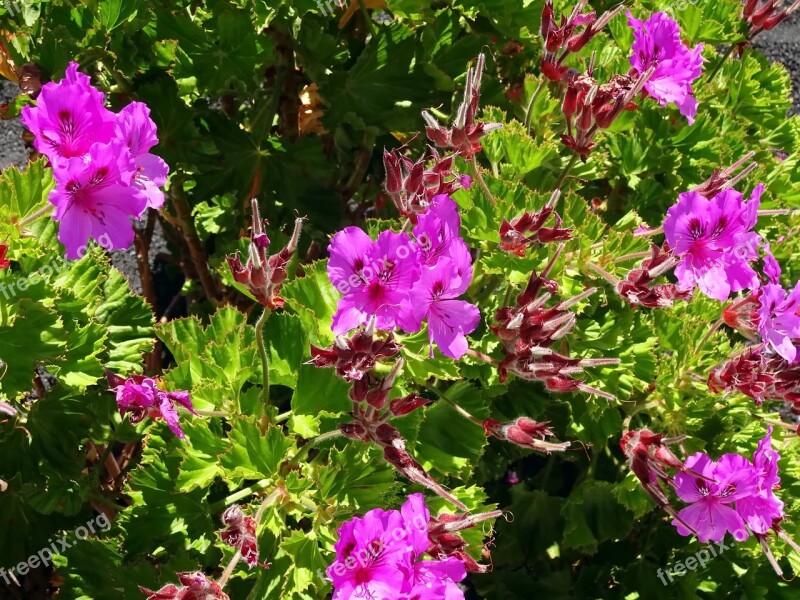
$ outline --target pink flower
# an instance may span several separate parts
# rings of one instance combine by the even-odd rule
[[[97,241],[105,236],[108,240],[107,249],[125,249],[133,243],[134,233],[131,219],[138,217],[146,207],[147,198],[136,188],[128,186],[135,173],[135,164],[130,154],[120,141],[114,140],[107,144],[97,143],[91,146],[87,156],[64,159],[55,170],[57,186],[50,194],[49,200],[56,207],[53,218],[60,223],[58,238],[66,248],[67,258],[73,259],[81,257],[80,249],[91,237]]]
[[[779,453],[771,448],[771,441],[772,427],[768,427],[768,431],[766,435],[759,443],[753,458],[754,469],[756,473],[757,489],[753,494],[737,500],[735,507],[737,511],[752,532],[764,535],[773,527],[773,523],[783,518],[784,514],[783,510],[784,504],[773,492],[778,486],[780,481],[777,464],[780,458]]]
[[[71,62],[64,79],[57,83],[52,82],[43,86],[35,107],[25,106],[21,113],[22,122],[35,136],[34,147],[49,159],[53,167],[57,166],[67,159],[84,156],[95,142],[105,143],[111,140],[114,134],[114,114],[104,107],[104,95],[90,85],[88,76],[77,72],[78,64]]]
[[[431,344],[435,343],[445,356],[458,359],[466,353],[468,346],[466,335],[474,331],[480,321],[480,310],[469,302],[456,299],[468,289],[472,276],[471,257],[467,248],[463,245],[453,244],[450,256],[441,258],[434,269],[424,269],[419,281],[410,293],[410,301],[400,313],[400,324],[405,331],[410,332],[418,331],[423,320],[427,318],[429,339]]]
[[[790,363],[797,362],[798,358],[798,351],[792,339],[800,338],[800,317],[798,313],[800,309],[800,282],[788,294],[781,285],[776,283],[765,284],[758,290],[758,298],[760,305],[757,310],[758,316],[758,333],[767,345]]]
[[[701,76],[703,60],[701,53],[703,48],[702,42],[692,50],[681,42],[679,25],[664,12],[654,13],[646,22],[638,21],[627,11],[629,25],[634,29],[634,40],[630,62],[636,73],[643,73],[653,66],[655,70],[645,86],[646,91],[664,106],[673,102],[691,125],[697,112],[698,102],[693,96],[692,82]]]
[[[327,269],[330,281],[344,295],[339,301],[337,311],[333,318],[333,333],[342,334],[368,322],[375,315],[377,330],[391,330],[395,328],[401,308],[408,303],[409,295],[412,287],[419,277],[420,261],[419,249],[405,233],[398,234],[390,231],[382,232],[374,243],[360,228],[349,227],[334,235],[329,247],[330,257]]]
[[[127,381],[115,375],[109,375],[109,380],[116,394],[117,403],[121,414],[129,413],[131,423],[138,423],[146,417],[164,419],[172,432],[180,439],[185,439],[185,435],[180,427],[178,414],[174,406],[176,402],[195,415],[199,414],[193,408],[188,391],[166,392],[159,389],[155,379],[133,374]]]
[[[334,546],[338,559],[326,570],[334,585],[333,600],[350,600],[356,598],[379,598],[403,600],[464,600],[464,595],[456,583],[466,576],[465,563],[454,556],[438,560],[418,560],[433,546],[428,536],[430,516],[422,494],[412,494],[399,511],[374,509],[343,524],[339,530],[339,539]]]
[[[705,454],[697,453],[686,459],[685,466],[707,478],[702,479],[685,472],[678,473],[675,477],[676,492],[680,499],[691,504],[677,513],[683,522],[678,519],[672,520],[679,534],[686,536],[695,533],[702,543],[721,541],[727,532],[733,534],[740,540],[747,537],[742,518],[730,504],[753,494],[757,489],[756,473],[749,461],[737,454],[725,454],[716,464]],[[686,528],[683,523],[689,524],[693,531]]]
[[[150,109],[144,104],[140,102],[132,102],[118,113],[116,118],[115,129],[117,137],[125,143],[134,159],[135,165],[135,172],[130,183],[135,187],[141,190],[147,198],[147,206],[158,210],[164,204],[164,195],[161,189],[166,183],[169,167],[163,159],[149,152],[158,142],[156,126],[150,117]]]
[[[677,204],[669,208],[664,223],[666,240],[680,260],[675,269],[680,289],[689,290],[696,286],[706,295],[721,301],[726,300],[731,293],[758,286],[758,277],[749,263],[758,258],[757,250],[760,239],[758,235],[751,231],[757,221],[757,212],[764,186],[760,183],[753,192],[749,201],[744,201],[741,194],[731,188],[725,189],[709,200],[695,191],[682,193]]]

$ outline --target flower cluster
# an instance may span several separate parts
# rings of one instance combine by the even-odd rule
[[[481,521],[499,516],[498,511],[479,515],[443,515],[432,519],[422,494],[411,494],[400,510],[374,509],[343,524],[338,531],[339,538],[334,547],[338,557],[326,570],[334,585],[333,600],[347,600],[351,598],[394,598],[398,600],[455,600],[464,598],[464,593],[456,583],[465,578],[468,570],[481,571],[486,570],[465,552],[466,543],[454,532],[471,527]],[[437,560],[422,560],[426,553]]]
[[[456,203],[447,196],[437,196],[432,201],[428,212],[419,216],[413,231],[414,240],[408,234],[383,231],[374,242],[362,229],[349,227],[335,234],[329,247],[330,257],[327,268],[330,281],[343,296],[339,301],[332,328],[334,333],[343,334],[369,322],[374,316],[378,330],[391,331],[398,327],[409,333],[420,331],[423,321],[427,321],[429,338],[447,356],[458,359],[468,350],[466,335],[476,329],[481,314],[473,304],[457,299],[468,289],[472,276],[472,259],[468,248],[459,235],[460,219]]]
[[[795,546],[782,529],[780,524],[784,518],[784,503],[774,494],[779,486],[778,466],[779,454],[772,447],[772,428],[768,428],[767,434],[759,443],[751,460],[739,454],[729,452],[716,461],[699,451],[682,463],[664,444],[680,440],[668,440],[647,430],[627,432],[620,443],[633,471],[650,495],[673,516],[673,524],[682,536],[696,535],[700,542],[720,542],[728,532],[741,542],[752,535],[758,538],[775,568],[780,572],[765,543],[767,534],[771,531]],[[674,488],[679,499],[688,504],[679,511],[674,511],[661,486],[661,482]],[[668,469],[677,470],[675,475],[670,474]]]
[[[750,39],[760,32],[770,30],[779,24],[794,12],[800,8],[800,0],[796,0],[787,6],[784,6],[783,0],[745,0],[742,12],[742,16],[749,26],[749,35]]]
[[[147,417],[155,419],[160,418],[164,419],[172,432],[180,439],[184,439],[185,435],[182,430],[179,423],[179,416],[175,408],[176,402],[195,415],[199,414],[193,408],[188,391],[167,392],[160,389],[156,379],[139,375],[132,375],[128,380],[111,373],[106,373],[111,388],[115,391],[117,404],[121,414],[129,414],[130,421],[135,424]]]
[[[43,85],[35,107],[25,107],[22,111],[22,121],[33,134],[35,148],[50,160],[57,187],[50,193],[49,200],[55,206],[54,219],[60,223],[58,238],[66,248],[68,259],[80,258],[78,249],[86,244],[90,238],[97,240],[105,233],[111,241],[111,249],[127,249],[133,242],[134,232],[131,220],[139,218],[148,207],[159,209],[164,203],[164,195],[160,188],[166,184],[169,168],[163,160],[149,151],[158,144],[155,124],[150,117],[149,108],[143,103],[133,102],[116,114],[105,107],[103,94],[91,86],[89,77],[78,72],[78,64],[73,62],[68,68],[64,80]]]
[[[697,112],[698,103],[693,95],[692,84],[701,74],[703,61],[701,54],[703,43],[691,49],[681,42],[679,25],[664,12],[655,13],[644,22],[637,20],[628,12],[628,23],[635,33],[630,60],[631,68],[628,73],[614,75],[605,83],[598,82],[593,75],[593,59],[585,73],[581,73],[566,66],[564,62],[568,55],[581,49],[623,9],[621,5],[597,18],[594,13],[581,14],[586,2],[578,2],[569,17],[563,18],[557,26],[551,1],[546,2],[543,10],[540,33],[544,42],[541,70],[547,79],[566,83],[562,108],[567,124],[567,131],[562,137],[562,142],[585,162],[596,144],[593,140],[598,130],[610,127],[623,111],[636,109],[634,101],[640,94],[652,96],[663,106],[673,102],[691,125]]]
[[[401,216],[408,218],[415,222],[417,215],[428,211],[434,197],[441,195],[450,195],[459,189],[470,189],[472,179],[467,175],[457,175],[453,170],[456,153],[442,158],[435,148],[428,146],[428,155],[415,162],[395,150],[389,151],[384,150],[383,161],[386,174],[385,191],[392,200]]]
[[[555,19],[552,0],[546,0],[543,10],[540,29],[540,34],[544,44],[541,61],[542,74],[552,81],[560,81],[569,69],[562,65],[569,54],[578,52],[618,14],[623,10],[623,5],[618,6],[597,18],[596,12],[582,13],[587,4],[587,0],[579,0],[568,17],[562,17],[558,24]]]
[[[147,595],[147,600],[230,600],[228,595],[223,592],[219,584],[209,578],[201,572],[182,572],[177,574],[182,587],[174,584],[169,584],[156,591],[150,590],[140,586],[140,590]]]
[[[528,247],[535,243],[542,244],[566,240],[571,237],[571,228],[562,227],[563,220],[559,214],[554,211],[560,195],[560,191],[556,190],[545,205],[540,209],[534,212],[526,212],[510,221],[503,220],[499,231],[500,239],[499,249],[513,253],[520,257],[524,256]],[[552,215],[554,223],[552,227],[544,227]]]
[[[291,238],[284,248],[274,255],[268,257],[267,252],[270,242],[264,230],[265,222],[261,221],[257,199],[252,199],[252,233],[247,260],[243,264],[238,252],[233,256],[228,256],[227,260],[233,277],[236,282],[246,287],[259,303],[271,310],[280,308],[284,305],[284,301],[280,296],[280,290],[287,275],[286,269],[298,244],[303,219],[299,218],[295,220],[295,225]]]
[[[612,395],[587,385],[573,376],[583,371],[584,367],[618,364],[620,359],[583,359],[571,358],[555,351],[552,347],[572,330],[576,323],[576,316],[569,310],[576,304],[592,295],[597,289],[591,288],[570,299],[560,301],[549,307],[545,305],[558,290],[558,283],[548,277],[550,270],[563,249],[561,244],[542,274],[533,273],[526,288],[516,299],[516,305],[503,307],[498,310],[495,317],[497,325],[490,327],[503,343],[506,356],[498,367],[501,382],[506,380],[509,371],[524,379],[543,381],[549,390],[559,392],[580,391],[612,399]]]
[[[671,270],[679,262],[670,250],[669,245],[665,243],[663,247],[651,243],[651,256],[643,261],[639,267],[631,270],[624,279],[616,283],[615,288],[617,293],[632,306],[638,305],[650,308],[665,307],[670,307],[678,300],[687,300],[691,295],[693,290],[682,290],[674,283],[658,284],[652,283],[660,276]]]

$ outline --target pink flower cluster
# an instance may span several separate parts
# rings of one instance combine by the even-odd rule
[[[456,583],[467,577],[464,561],[452,556],[439,560],[420,560],[434,546],[429,538],[430,513],[421,494],[412,494],[399,510],[374,509],[343,524],[338,531],[339,538],[335,545],[337,559],[326,570],[334,585],[333,600],[348,600],[352,598],[393,598],[399,600],[464,600],[464,594]]]
[[[378,330],[391,331],[398,327],[409,333],[418,332],[426,319],[431,345],[435,342],[444,355],[458,359],[468,350],[466,336],[477,327],[481,316],[477,307],[457,298],[467,291],[472,278],[472,259],[468,247],[459,235],[460,219],[456,203],[449,196],[441,195],[434,198],[428,211],[418,216],[412,239],[408,234],[383,231],[374,242],[362,229],[349,227],[335,234],[329,247],[330,257],[327,268],[330,281],[342,295],[333,319],[333,332],[340,335],[367,324],[374,316]]]
[[[133,102],[116,114],[105,107],[103,94],[91,85],[89,77],[78,72],[78,64],[73,62],[60,82],[51,82],[42,87],[36,106],[22,108],[22,121],[35,137],[34,145],[38,151],[49,158],[57,185],[48,198],[55,207],[53,218],[60,223],[58,238],[65,247],[68,259],[80,258],[79,249],[87,244],[90,238],[97,240],[105,234],[111,242],[111,249],[125,249],[133,243],[134,233],[131,219],[138,219],[148,207],[159,209],[164,203],[164,195],[160,188],[166,184],[169,168],[163,160],[149,151],[158,144],[155,124],[150,117],[149,108],[143,103]]]
[[[673,523],[681,535],[687,536],[695,533],[701,542],[721,541],[727,532],[733,535],[740,541],[747,539],[750,532],[757,535],[765,535],[784,518],[783,503],[773,492],[779,487],[778,465],[779,453],[771,448],[771,427],[766,436],[760,441],[751,461],[746,457],[733,453],[725,454],[716,462],[704,453],[694,453],[684,464],[689,471],[677,473],[674,482],[676,493],[688,506],[679,511]]]
[[[109,383],[116,394],[116,400],[121,414],[129,413],[131,423],[138,423],[146,417],[164,419],[172,432],[180,439],[184,439],[185,435],[182,430],[179,423],[179,416],[175,408],[175,403],[181,405],[192,414],[197,415],[191,403],[189,391],[166,392],[160,389],[156,379],[139,375],[133,375],[127,380],[113,374],[108,374]]]
[[[779,576],[781,571],[766,543],[767,535],[771,532],[788,543],[796,550],[800,549],[781,527],[784,517],[784,504],[774,493],[779,487],[778,464],[780,455],[771,446],[772,428],[768,428],[766,436],[759,442],[751,460],[739,454],[729,453],[714,461],[704,453],[695,453],[683,463],[667,448],[667,444],[680,442],[683,438],[665,439],[663,435],[644,430],[626,432],[621,441],[621,447],[628,460],[631,469],[654,500],[673,517],[672,523],[682,536],[696,535],[700,543],[719,542],[730,532],[739,542],[748,539],[751,534],[756,537]],[[674,510],[661,484],[674,488],[678,497],[688,505],[678,511]],[[670,471],[677,471],[674,477]]]

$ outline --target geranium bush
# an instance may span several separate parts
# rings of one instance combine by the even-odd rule
[[[258,0],[6,3],[0,71],[23,91],[1,114],[23,119],[33,150],[27,166],[0,175],[0,588],[9,598],[365,598],[386,599],[580,597],[795,597],[791,581],[800,567],[798,428],[800,417],[800,285],[797,281],[800,121],[788,118],[790,78],[749,46],[753,36],[776,25],[798,4],[728,0],[617,5],[512,0],[436,2],[275,3]],[[130,248],[136,257],[138,294],[111,261]],[[53,544],[100,515],[110,526],[62,547]],[[714,558],[688,567],[707,544]]]

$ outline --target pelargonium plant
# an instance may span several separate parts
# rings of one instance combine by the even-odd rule
[[[799,567],[800,287],[798,227],[800,124],[790,115],[790,78],[759,54],[753,36],[790,23],[798,3],[730,0],[677,4],[646,0],[612,6],[580,1],[478,3],[193,1],[124,3],[5,3],[0,41],[0,73],[19,87],[20,95],[0,107],[0,117],[21,120],[29,160],[0,174],[0,597],[60,598],[425,600],[667,597],[789,597]],[[691,562],[708,544],[725,548],[725,557]]]

